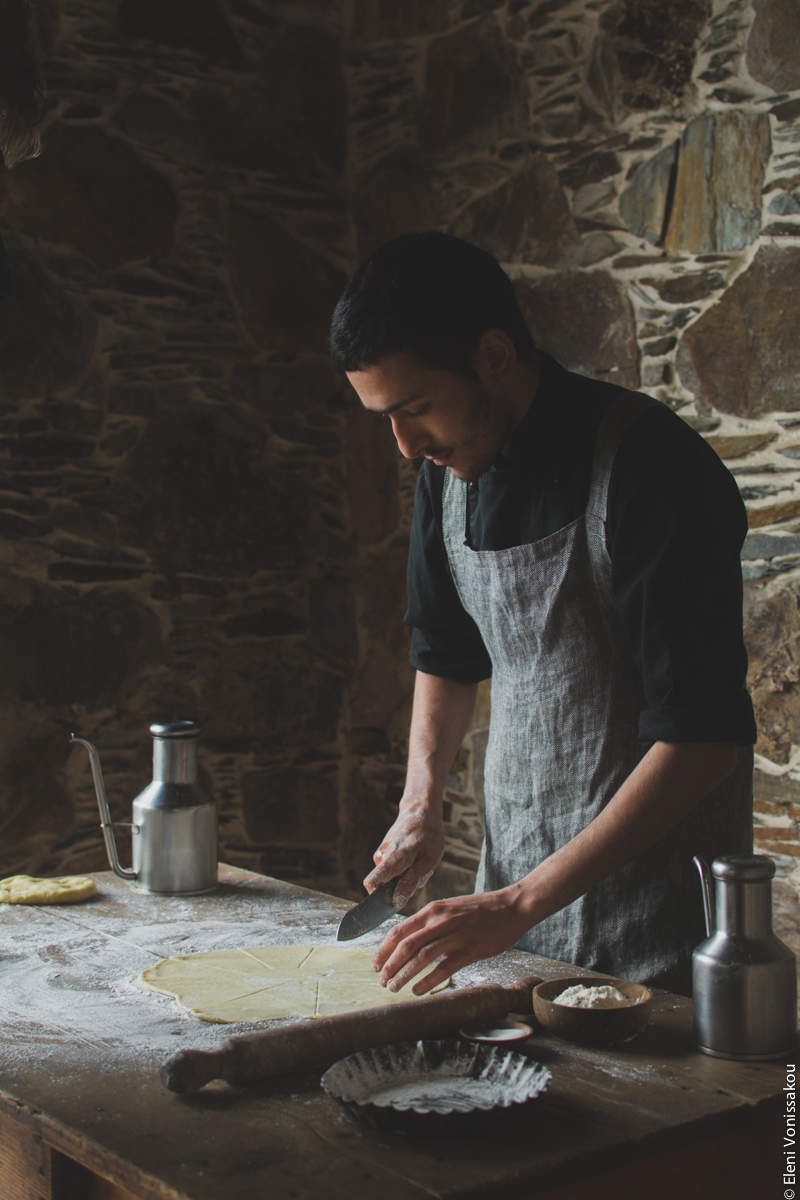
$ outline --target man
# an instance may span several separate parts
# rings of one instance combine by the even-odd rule
[[[742,641],[740,552],[747,521],[735,483],[712,450],[677,415],[648,397],[571,374],[534,347],[507,276],[491,256],[451,236],[428,233],[396,238],[357,270],[336,308],[331,333],[332,350],[366,408],[390,420],[400,449],[409,459],[422,456],[411,541],[408,582],[413,664],[417,670],[406,785],[397,819],[377,852],[367,889],[402,874],[395,898],[405,901],[431,874],[443,853],[442,800],[445,779],[471,718],[478,680],[492,676],[492,715],[485,771],[485,841],[475,895],[436,901],[391,930],[374,958],[382,983],[395,991],[431,962],[439,964],[414,990],[423,994],[454,971],[514,946],[591,968],[689,993],[691,948],[704,937],[699,886],[693,878],[692,857],[748,851],[752,835],[752,706],[744,688],[746,657]]]

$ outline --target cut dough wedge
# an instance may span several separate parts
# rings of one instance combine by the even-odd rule
[[[96,884],[91,878],[84,876],[71,876],[48,878],[38,878],[25,875],[18,875],[0,880],[0,902],[15,904],[37,904],[41,905],[79,902],[88,899],[96,894]]]
[[[410,990],[414,980],[397,994],[382,987],[370,965],[375,949],[301,946],[261,946],[169,957],[144,970],[137,979],[142,986],[170,995],[191,1013],[203,1020],[222,1023],[330,1016],[355,1010],[417,999]],[[418,979],[434,969],[435,964],[419,974]],[[449,985],[449,980],[433,990],[437,991]]]

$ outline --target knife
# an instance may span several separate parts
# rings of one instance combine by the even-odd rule
[[[395,888],[402,876],[398,876],[379,886],[367,898],[345,913],[338,927],[337,941],[355,939],[377,927],[399,911],[392,901]]]

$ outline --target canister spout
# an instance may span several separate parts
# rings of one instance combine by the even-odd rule
[[[107,800],[99,756],[93,744],[86,740],[70,734],[70,742],[84,745],[89,753],[93,778],[101,820],[102,829],[110,865],[117,876],[127,880],[135,879],[139,876],[135,870],[122,868],[119,861],[111,818]]]
[[[707,937],[711,937],[716,931],[716,922],[715,899],[712,889],[711,875],[707,864],[700,856],[694,856],[693,861],[699,872],[701,881]]]

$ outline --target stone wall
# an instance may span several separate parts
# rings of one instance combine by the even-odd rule
[[[0,530],[4,535],[0,597],[4,636],[0,870],[48,872],[104,865],[85,756],[66,743],[70,727],[100,745],[118,818],[148,776],[148,722],[185,714],[203,720],[202,763],[222,807],[222,857],[236,864],[354,895],[401,791],[410,688],[402,583],[415,476],[382,425],[361,412],[324,355],[326,321],[347,272],[382,241],[407,230],[444,227],[489,248],[512,274],[536,339],[568,367],[652,392],[702,432],[735,472],[752,515],[745,560],[752,681],[762,729],[758,781],[761,842],[787,866],[795,856],[800,802],[800,317],[800,27],[795,0],[583,0],[47,0],[44,11],[50,100],[43,157],[18,168],[30,194],[4,228],[17,290],[0,323]],[[427,894],[468,890],[480,847],[481,769],[489,708],[484,688],[475,723],[448,781],[448,854]]]
[[[325,353],[329,315],[355,259],[348,202],[348,99],[342,7],[339,3],[181,0],[67,0],[45,6],[49,105],[42,158],[19,167],[29,195],[4,228],[16,291],[0,322],[0,528],[4,537],[0,597],[3,639],[0,873],[97,869],[105,860],[85,752],[67,745],[71,728],[99,745],[115,815],[128,820],[131,799],[150,777],[150,721],[188,714],[203,722],[200,763],[221,806],[221,855],[226,861],[339,891],[355,890],[399,794],[410,678],[401,623],[409,488],[387,430],[366,423]]]

